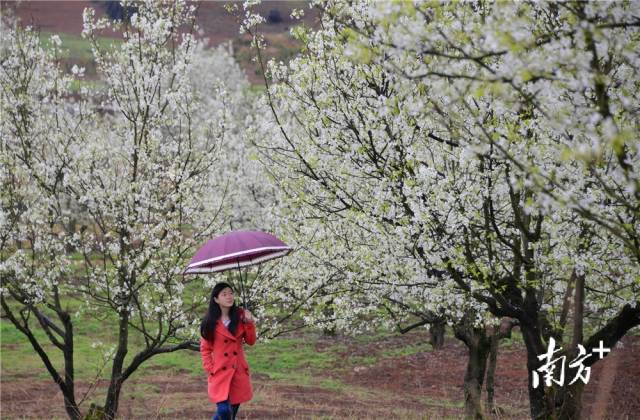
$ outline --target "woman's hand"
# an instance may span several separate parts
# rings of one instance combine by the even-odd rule
[[[252,314],[249,310],[245,309],[244,312],[244,322],[249,323],[254,323],[255,321]]]

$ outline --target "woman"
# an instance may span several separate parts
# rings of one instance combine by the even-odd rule
[[[201,324],[201,331],[200,349],[203,366],[208,375],[208,394],[211,401],[217,404],[217,410],[212,420],[224,420],[235,419],[240,404],[252,399],[252,389],[249,372],[249,368],[243,352],[243,341],[252,346],[256,341],[256,331],[253,316],[248,310],[243,310],[235,305],[233,288],[226,283],[217,283],[212,291],[208,310]]]

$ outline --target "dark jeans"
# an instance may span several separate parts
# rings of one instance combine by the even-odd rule
[[[231,420],[235,419],[240,404],[231,405],[228,400],[221,402],[217,403],[217,411],[214,415],[212,420]]]

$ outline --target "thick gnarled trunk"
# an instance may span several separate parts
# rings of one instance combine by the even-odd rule
[[[529,397],[531,418],[534,420],[548,419],[550,412],[546,394],[543,386],[533,387],[533,372],[537,370],[541,364],[537,356],[544,353],[545,349],[539,330],[536,325],[522,324],[521,329],[527,352],[528,391]]]
[[[581,419],[582,403],[582,396],[584,388],[584,383],[579,380],[573,384],[561,389],[559,396],[561,397],[556,399],[556,404],[557,418],[560,420],[577,420]]]
[[[464,379],[465,418],[470,419],[483,419],[482,394],[482,390],[490,347],[491,341],[484,327],[474,327],[472,323],[473,316],[469,314],[458,324],[454,325],[454,332],[456,337],[465,343],[468,350],[468,361]]]
[[[469,358],[464,380],[465,414],[466,418],[471,419],[482,419],[483,415],[482,400],[481,396],[483,384],[490,347],[489,343],[485,340],[481,338],[476,345],[468,346]]]
[[[487,411],[489,415],[500,414],[500,409],[495,406],[494,398],[495,392],[494,384],[495,382],[495,375],[497,364],[497,358],[500,340],[504,338],[511,337],[511,332],[513,328],[517,323],[516,319],[507,318],[503,318],[500,323],[499,327],[491,327],[487,328],[487,332],[489,335],[489,358],[487,367],[486,378],[487,404]]]

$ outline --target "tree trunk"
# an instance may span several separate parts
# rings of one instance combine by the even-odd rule
[[[440,349],[444,346],[445,330],[446,322],[437,322],[431,324],[429,330],[430,337],[429,341],[433,349]]]
[[[483,414],[481,396],[483,381],[485,374],[487,360],[490,346],[485,337],[480,339],[477,345],[468,346],[469,356],[467,368],[464,380],[465,412],[466,419],[483,419]]]
[[[582,404],[582,396],[584,388],[584,385],[582,381],[578,380],[574,384],[562,388],[560,395],[561,397],[560,401],[556,401],[556,406],[559,406],[558,420],[578,420],[581,418]]]
[[[499,333],[496,333],[491,336],[490,340],[489,361],[486,377],[487,403],[487,412],[492,415],[495,411],[494,392],[495,374],[497,362],[497,356],[500,338]]]
[[[325,319],[332,319],[334,316],[333,303],[333,299],[331,299],[323,306],[322,313]],[[325,324],[323,327],[323,334],[326,336],[330,336],[332,337],[336,335],[336,328],[334,323],[329,324]]]
[[[65,328],[64,347],[65,377],[65,386],[64,398],[65,408],[69,416],[73,420],[80,419],[81,415],[75,399],[75,388],[74,365],[73,325],[72,324],[71,319],[68,313],[59,312],[59,315],[63,322]]]
[[[81,415],[77,405],[76,404],[72,394],[70,398],[70,395],[66,392],[63,392],[63,397],[66,411],[68,415],[71,420],[77,420],[81,419]]]
[[[104,409],[104,419],[109,420],[114,420],[118,409],[119,402],[119,398],[123,382],[120,377],[112,377],[112,379],[108,390],[107,397]]]
[[[123,384],[123,365],[124,359],[128,351],[128,311],[125,309],[120,312],[119,331],[119,337],[117,350],[114,358],[110,384],[107,392],[107,396],[104,408],[105,419],[110,420],[114,419],[118,409],[119,399],[120,392]]]
[[[470,320],[474,318],[470,316],[465,316],[460,324],[454,325],[454,332],[457,338],[464,342],[468,350],[468,359],[467,368],[464,379],[465,418],[470,419],[483,419],[483,414],[481,396],[483,383],[485,375],[487,359],[490,351],[490,340],[486,333],[485,328],[474,328]]]
[[[510,338],[512,329],[519,323],[515,319],[509,318],[503,318],[501,321],[499,326],[489,327],[486,330],[490,337],[489,362],[486,375],[487,405],[487,412],[491,415],[497,415],[501,416],[503,412],[500,408],[495,406],[494,398],[495,392],[495,373],[497,365],[497,358],[500,342],[503,338]]]
[[[569,361],[578,355],[578,346],[584,342],[583,331],[585,284],[584,286],[585,279],[584,275],[575,275],[574,323],[573,334],[570,348],[564,350],[567,355],[567,363],[565,367],[567,382],[561,389],[556,390],[556,397],[553,409],[557,411],[559,420],[576,420],[580,418],[582,404],[582,393],[584,386],[582,380],[578,380],[573,384],[568,386],[568,382],[572,380],[578,372],[577,368],[573,368],[569,367]]]
[[[547,399],[544,388],[544,384],[540,383],[537,388],[533,388],[533,372],[538,369],[541,364],[537,356],[546,352],[546,350],[542,341],[540,332],[536,325],[522,323],[521,329],[527,352],[528,389],[530,408],[530,412],[532,420],[547,420],[551,415],[550,405]]]

